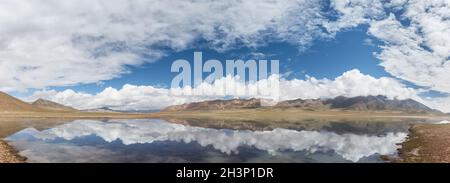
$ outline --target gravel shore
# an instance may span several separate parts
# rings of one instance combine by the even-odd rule
[[[0,140],[0,163],[24,163],[26,159],[26,158],[23,157],[17,154],[17,151],[16,151],[8,144],[4,141],[2,140]]]
[[[416,163],[450,163],[450,124],[436,124],[432,125],[428,124],[423,125],[416,125],[411,128],[409,136],[407,140],[402,143],[402,147],[399,151],[400,158],[393,162]]]

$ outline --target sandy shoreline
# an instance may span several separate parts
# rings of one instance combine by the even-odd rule
[[[26,158],[19,155],[17,151],[6,142],[2,140],[0,140],[0,163],[24,163],[26,159]]]
[[[395,162],[406,163],[450,163],[450,124],[423,124],[421,125],[415,125],[410,128],[410,132],[406,141],[401,144],[402,146],[399,150],[399,158],[393,161]]]

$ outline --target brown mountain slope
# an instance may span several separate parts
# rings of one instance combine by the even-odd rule
[[[380,96],[364,96],[352,97],[350,98],[341,96],[333,99],[324,100],[324,104],[329,105],[333,108],[350,110],[363,111],[380,111],[384,110],[393,111],[399,111],[415,113],[434,113],[438,114],[442,112],[434,110],[421,103],[411,99],[400,100],[396,99],[390,99],[385,96],[378,95]]]
[[[32,103],[33,106],[43,109],[57,111],[77,111],[77,110],[71,107],[65,106],[61,104],[47,100],[41,99],[39,99]]]
[[[299,99],[294,99],[296,100],[292,100],[282,101],[276,104],[274,107],[279,108],[293,108],[291,107],[300,108],[314,110],[324,109],[328,109],[330,107],[326,105],[325,105],[322,100],[318,99],[305,99],[307,100]]]
[[[36,111],[41,111],[43,110],[32,105],[22,101],[7,94],[3,92],[0,92],[0,112],[17,112]]]
[[[254,108],[258,108],[262,106],[261,101],[260,99],[234,99],[230,100],[218,100],[199,102],[191,103],[180,105],[172,106],[168,107],[161,111],[167,112],[174,111],[181,111],[202,110],[220,110],[233,109]]]
[[[316,111],[319,110],[332,110],[336,109],[339,110],[362,111],[393,111],[409,113],[436,114],[442,114],[440,111],[434,110],[418,102],[411,99],[402,100],[390,99],[384,96],[361,96],[357,97],[353,97],[349,98],[345,97],[338,97],[330,99],[313,99],[303,100],[301,99],[282,101],[274,106],[263,106],[261,99],[247,99],[219,100],[199,102],[192,103],[168,107],[162,111],[168,112],[179,111],[212,110],[221,110],[251,108],[259,108],[263,107],[276,109],[277,108],[298,108],[304,110]]]

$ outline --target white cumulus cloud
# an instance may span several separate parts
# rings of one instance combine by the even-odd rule
[[[373,21],[370,25],[369,33],[375,37],[385,42],[381,47],[382,51],[377,55],[386,71],[396,77],[430,89],[450,94],[450,59],[450,1],[446,0],[427,1],[417,0],[410,0],[404,6],[404,13],[397,17],[393,14],[382,20],[378,21]]]
[[[166,54],[163,48],[179,51],[190,47],[200,39],[206,40],[209,48],[221,51],[241,46],[254,47],[264,44],[266,40],[286,41],[301,47],[307,46],[317,37],[326,36],[320,27],[323,18],[321,10],[322,5],[321,1],[291,0],[242,0],[220,1],[200,0],[196,1],[172,0],[159,1],[155,0],[67,0],[63,1],[57,0],[38,1],[28,0],[4,0],[0,5],[0,81],[0,91],[14,91],[30,89],[40,89],[52,86],[66,86],[89,83],[112,79],[129,72],[128,66],[134,66],[154,61]]]
[[[330,0],[330,6],[336,11],[338,18],[334,21],[325,22],[324,26],[329,32],[334,33],[346,28],[357,27],[358,25],[365,24],[369,22],[373,19],[377,19],[381,18],[385,16],[384,5],[380,0]]]
[[[74,91],[69,89],[64,91],[58,92],[54,90],[47,90],[37,91],[25,100],[32,101],[38,98],[45,98],[66,105],[82,109],[88,109],[104,107],[110,107],[114,109],[127,110],[133,110],[160,109],[168,106],[198,101],[218,99],[222,99],[226,96],[231,96],[245,98],[255,97],[258,98],[267,98],[277,100],[287,100],[300,98],[307,99],[327,98],[331,97],[344,96],[352,97],[357,96],[380,95],[384,95],[390,98],[405,99],[407,98],[420,99],[418,96],[419,92],[412,88],[407,87],[395,79],[386,77],[378,78],[363,74],[358,70],[355,69],[344,73],[340,76],[332,80],[328,79],[317,79],[313,77],[309,77],[304,80],[296,79],[291,80],[281,79],[279,81],[279,89],[269,87],[261,89],[275,90],[267,92],[269,95],[258,94],[252,95],[244,91],[246,87],[255,89],[259,86],[268,86],[266,85],[259,85],[279,78],[273,75],[266,80],[261,80],[256,83],[243,83],[236,78],[226,77],[217,80],[212,84],[203,83],[196,88],[185,88],[181,89],[177,88],[168,89],[149,86],[124,85],[121,89],[117,89],[109,87],[98,93],[94,94],[90,94]],[[190,91],[190,94],[197,93],[203,91],[203,95],[181,95],[186,91]],[[226,88],[231,86],[240,90],[226,90]],[[275,96],[277,91],[279,91],[279,97]]]

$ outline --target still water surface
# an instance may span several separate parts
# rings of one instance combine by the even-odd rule
[[[28,158],[27,162],[383,162],[379,155],[396,155],[397,145],[407,137],[407,125],[400,125],[396,128],[387,128],[375,133],[364,133],[360,130],[354,133],[348,130],[350,124],[341,123],[333,128],[328,127],[318,130],[298,130],[278,128],[264,131],[217,129],[177,124],[155,119],[148,119],[144,120],[110,120],[106,121],[92,120],[77,120],[45,130],[39,131],[33,128],[26,128],[6,138],[9,143],[19,150],[20,154]]]

